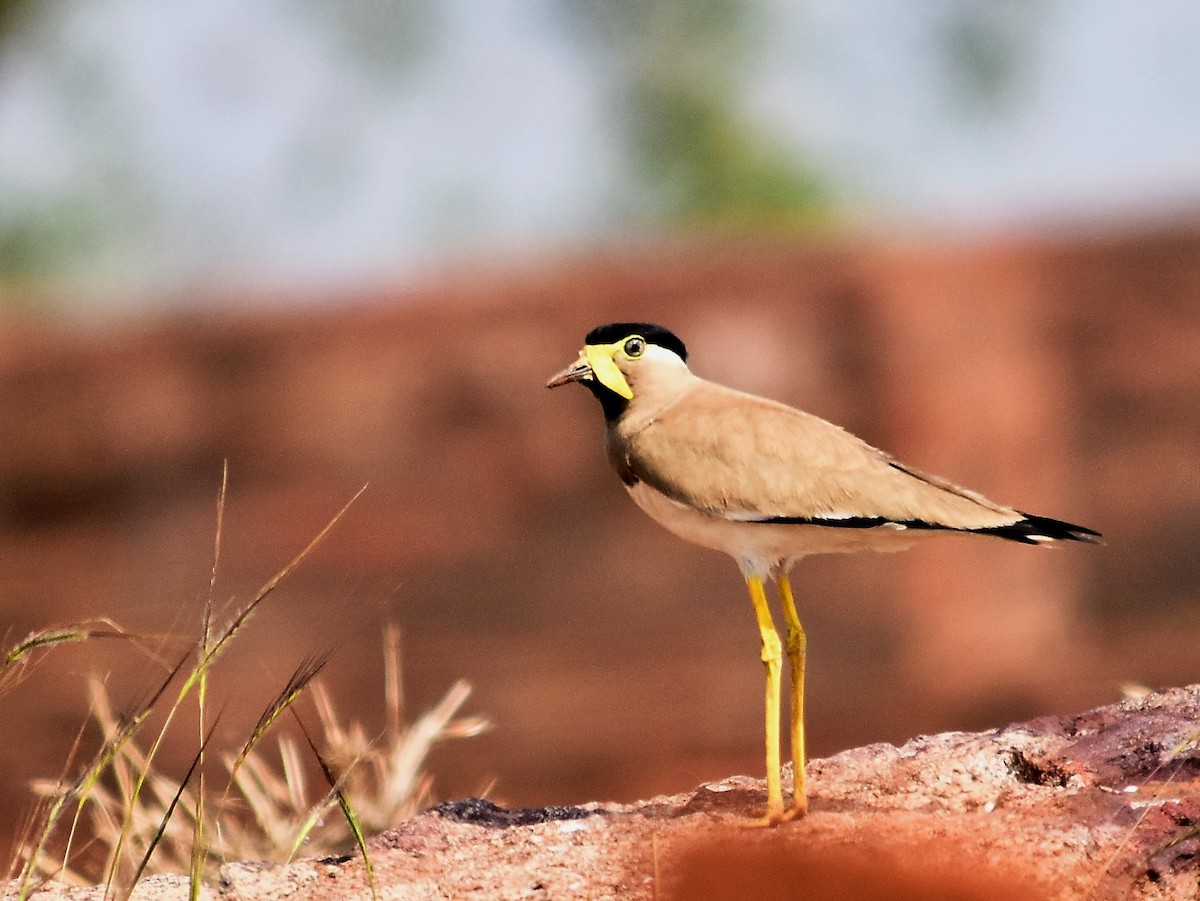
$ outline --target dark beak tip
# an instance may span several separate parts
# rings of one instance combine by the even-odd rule
[[[573,382],[581,381],[591,376],[591,371],[590,367],[575,364],[552,376],[546,383],[546,388],[555,388]]]

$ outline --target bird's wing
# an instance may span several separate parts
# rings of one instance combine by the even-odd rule
[[[842,429],[815,416],[775,402],[704,382],[652,421],[617,442],[629,474],[675,500],[711,514],[737,520],[842,524],[902,523],[954,529],[984,529],[1008,525],[1021,519],[1021,514],[949,482],[908,468]]]

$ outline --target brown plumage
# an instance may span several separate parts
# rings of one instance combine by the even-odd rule
[[[985,534],[1031,544],[1071,541],[1098,542],[1098,532],[1068,522],[1022,513],[943,479],[914,470],[835,425],[803,411],[703,380],[687,369],[684,343],[669,331],[648,323],[617,323],[592,330],[576,363],[551,378],[548,388],[579,381],[600,400],[607,424],[605,444],[608,458],[639,508],[683,539],[733,555],[748,582],[763,641],[763,659],[768,671],[768,809],[763,821],[771,825],[805,812],[802,698],[805,637],[792,600],[788,571],[794,561],[811,554],[904,548],[920,536],[943,532]],[[783,810],[778,771],[779,670],[783,651],[766,603],[763,583],[772,579],[778,581],[788,628],[787,650],[793,681],[792,738],[795,780],[793,807]]]
[[[1020,514],[943,480],[917,474],[844,430],[811,414],[693,377],[674,401],[657,413],[652,422],[629,428],[618,420],[609,432],[610,459],[626,482],[632,477],[646,482],[669,497],[707,514],[742,520],[826,520],[868,518],[900,523],[919,521],[952,529],[972,529],[1009,525],[1021,519]]]

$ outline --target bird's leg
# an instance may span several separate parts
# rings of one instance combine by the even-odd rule
[[[781,687],[782,646],[769,609],[762,577],[755,575],[748,575],[747,582],[762,640],[761,658],[766,668],[766,773],[768,799],[766,812],[758,823],[762,825],[775,825],[784,819],[780,772],[779,737]]]
[[[791,678],[791,743],[794,769],[793,804],[784,819],[789,819],[807,814],[807,798],[805,784],[805,766],[806,762],[804,720],[805,675],[807,637],[798,615],[787,572],[783,571],[778,574],[778,584],[787,630],[786,648]]]

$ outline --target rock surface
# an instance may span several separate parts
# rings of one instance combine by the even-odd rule
[[[810,762],[811,812],[807,818],[772,829],[742,828],[764,800],[763,782],[742,776],[704,785],[692,792],[634,804],[506,810],[479,800],[445,803],[370,842],[379,899],[678,899],[703,898],[906,899],[1193,899],[1200,895],[1200,684],[1153,694],[1068,717],[1049,717],[985,732],[921,736],[900,747],[879,743]],[[362,860],[358,855],[283,864],[228,863],[208,897],[227,899],[368,899],[371,895]],[[161,877],[143,882],[132,896],[143,901],[187,897],[182,878]],[[103,897],[101,890],[48,886],[37,897],[89,901]]]

